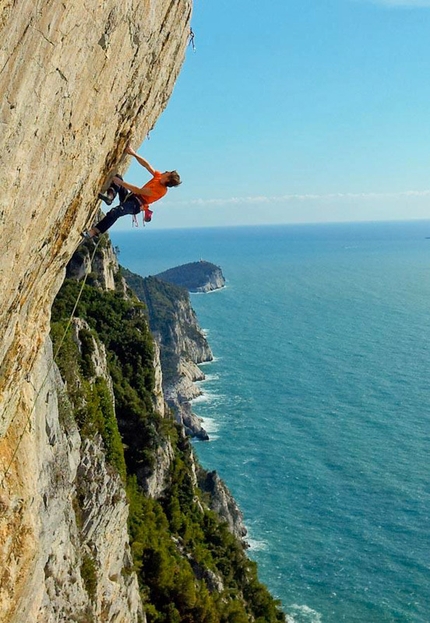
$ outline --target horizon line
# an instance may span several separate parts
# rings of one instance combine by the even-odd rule
[[[241,223],[221,225],[217,224],[201,225],[193,225],[162,226],[160,227],[153,224],[152,231],[160,231],[196,229],[194,230],[205,229],[251,228],[291,226],[342,225],[357,225],[391,223],[417,223],[421,222],[426,223],[430,223],[430,214],[428,218],[421,217],[411,218],[394,218],[351,220],[291,221],[260,223]],[[117,228],[109,233],[110,235],[120,233],[130,233],[137,234],[142,233],[143,230],[132,228]],[[144,233],[150,233],[149,229]]]
[[[224,205],[235,204],[258,203],[272,203],[298,201],[322,201],[344,199],[361,199],[365,200],[374,199],[393,199],[406,197],[413,198],[422,198],[430,196],[430,189],[420,191],[416,190],[411,190],[395,192],[358,192],[314,193],[298,193],[281,195],[267,196],[262,195],[238,196],[223,198],[209,198],[205,199],[201,198],[185,200],[169,200],[163,201],[163,205],[195,205],[199,206],[210,205]]]

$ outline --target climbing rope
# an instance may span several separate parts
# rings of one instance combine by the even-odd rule
[[[188,46],[190,46],[191,45],[194,52],[196,51],[196,49],[194,39],[195,39],[195,35],[191,27],[190,28],[188,39]]]
[[[38,400],[60,351],[66,337],[68,331],[73,321],[73,318],[80,300],[89,272],[87,271],[82,282],[80,289],[64,331],[57,348],[53,356],[52,361],[48,368],[47,372],[36,395],[31,409],[25,420],[24,426],[10,460],[0,482],[0,489],[2,489],[18,451],[31,417],[35,409]],[[100,242],[100,238],[95,245],[90,261],[89,266],[91,267],[93,261]]]

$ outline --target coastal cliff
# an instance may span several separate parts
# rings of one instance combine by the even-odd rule
[[[208,292],[225,287],[225,279],[220,267],[201,259],[197,262],[193,262],[172,268],[156,275],[158,279],[186,288],[189,292]]]
[[[276,622],[285,620],[277,603],[258,580],[255,565],[246,556],[245,529],[241,512],[225,484],[215,472],[208,473],[199,465],[187,436],[187,426],[172,412],[171,403],[162,393],[164,371],[163,360],[167,363],[166,374],[170,374],[170,358],[158,358],[158,344],[149,331],[148,310],[128,284],[135,283],[151,292],[149,304],[167,312],[159,320],[167,334],[186,336],[181,342],[174,341],[169,345],[179,363],[198,353],[211,354],[200,332],[186,290],[152,278],[144,279],[114,265],[108,240],[104,237],[90,257],[87,276],[82,279],[78,263],[87,264],[92,243],[85,243],[69,264],[68,273],[78,277],[66,279],[54,303],[52,333],[55,349],[59,344],[57,361],[67,389],[67,396],[84,447],[103,447],[108,473],[115,472],[127,487],[129,543],[134,565],[122,569],[130,581],[137,578],[142,608],[148,622],[174,621],[227,623],[232,620]],[[85,517],[91,500],[99,504],[100,486],[96,483],[76,497],[75,510],[78,517]],[[115,289],[107,290],[97,272],[106,273],[108,267],[113,268]],[[72,307],[74,314],[71,333],[62,341],[63,332]],[[179,314],[169,314],[169,306],[181,309]],[[94,557],[89,557],[93,570],[98,568]],[[166,405],[160,410],[159,399],[164,397]],[[162,301],[167,292],[170,299]]]
[[[195,382],[204,379],[204,375],[197,364],[212,361],[213,355],[209,345],[198,323],[195,313],[191,306],[189,295],[186,289],[166,282],[154,277],[143,278],[124,269],[123,273],[125,280],[147,307],[150,327],[160,349],[163,372],[163,389],[166,402],[173,411],[178,422],[184,426],[187,433],[202,440],[207,440],[208,436],[202,425],[201,420],[192,412],[191,401],[202,394]]]
[[[79,242],[81,231],[98,211],[97,192],[115,170],[123,173],[128,163],[122,155],[128,140],[139,146],[167,104],[184,57],[190,25],[191,0],[158,0],[118,3],[113,1],[27,2],[3,2],[0,8],[0,125],[0,243],[2,251],[0,266],[0,525],[0,621],[8,623],[70,621],[137,621],[143,618],[136,577],[125,572],[130,558],[124,489],[116,474],[104,469],[97,439],[85,444],[65,405],[63,385],[53,360],[49,334],[51,306],[64,277],[64,269]],[[87,496],[79,506],[79,483],[91,477],[100,483],[101,497]]]
[[[123,150],[129,141],[139,145],[166,106],[182,63],[190,26],[191,0],[160,0],[120,3],[111,0],[82,2],[54,3],[43,0],[37,4],[27,1],[17,6],[10,2],[3,3],[1,13],[0,89],[2,96],[0,106],[0,166],[2,173],[0,184],[0,243],[2,250],[0,285],[1,372],[0,383],[2,414],[0,434],[4,435],[19,404],[16,388],[20,381],[22,368],[29,372],[34,367],[48,331],[50,307],[63,278],[63,270],[79,241],[79,234],[98,209],[97,193],[115,171],[123,172],[127,164]]]

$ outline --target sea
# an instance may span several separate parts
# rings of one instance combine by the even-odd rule
[[[430,623],[430,258],[430,221],[416,221],[162,230],[142,229],[111,233],[113,244],[118,246],[120,264],[145,277],[175,266],[203,258],[221,267],[226,280],[225,288],[206,294],[191,294],[191,302],[214,354],[214,361],[201,367],[207,377],[200,385],[203,394],[193,403],[193,411],[202,418],[211,441],[193,443],[202,466],[220,473],[242,510],[248,531],[249,556],[258,562],[260,578],[281,602],[290,623]]]

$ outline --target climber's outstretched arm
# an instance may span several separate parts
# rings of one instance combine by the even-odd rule
[[[155,170],[143,157],[139,156],[135,150],[130,146],[127,146],[126,151],[127,154],[134,156],[141,166],[142,166],[147,169],[150,174],[154,176]]]

